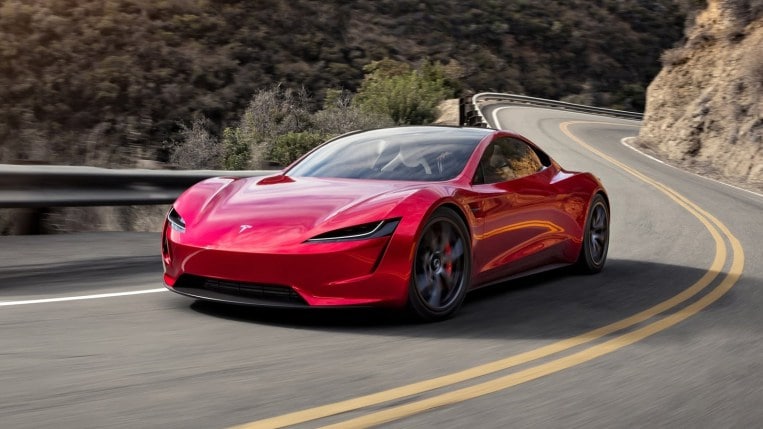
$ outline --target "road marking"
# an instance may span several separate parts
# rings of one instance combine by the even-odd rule
[[[666,166],[703,179],[709,181],[729,187],[739,191],[751,194],[758,197],[763,198],[763,194],[718,180],[705,176],[686,170],[684,170],[678,167],[644,152],[643,152],[628,142],[635,137],[628,137],[621,139],[621,144],[626,147],[654,161]]]
[[[572,124],[593,122],[577,121],[560,124],[562,131],[577,143],[655,187],[688,211],[702,223],[710,233],[716,245],[716,252],[711,266],[699,280],[679,294],[648,309],[622,320],[571,338],[520,354],[451,374],[376,393],[237,426],[236,429],[276,428],[298,424],[399,399],[456,384],[503,370],[582,345],[645,321],[678,305],[700,293],[719,275],[728,255],[726,246],[718,230],[712,224],[717,224],[732,244],[734,256],[730,274],[712,292],[681,311],[639,329],[566,357],[484,383],[364,416],[359,418],[343,422],[335,427],[366,427],[398,419],[431,409],[491,393],[562,370],[611,352],[665,329],[691,316],[719,298],[733,285],[741,274],[744,258],[741,246],[724,225],[706,212],[670,188],[647,177],[581,141],[566,129]],[[699,307],[697,303],[704,303],[707,296],[717,296],[716,298]],[[684,318],[675,318],[683,313]],[[695,312],[685,313],[695,308]]]
[[[731,289],[740,276],[743,266],[743,256],[734,260],[729,275],[715,288],[709,293],[682,310],[633,331],[567,356],[489,381],[400,406],[373,413],[332,425],[324,426],[324,429],[355,428],[366,428],[393,421],[429,410],[461,402],[490,394],[576,366],[628,346],[675,325],[694,315],[716,301]],[[731,245],[741,252],[741,247],[737,241]]]
[[[36,304],[50,303],[72,301],[98,299],[145,294],[167,291],[165,288],[158,288],[156,289],[152,289],[132,291],[122,292],[87,295],[52,298],[31,300],[11,301],[0,301],[0,307],[7,306],[14,306]]]
[[[397,420],[437,408],[461,402],[490,394],[576,366],[613,352],[667,329],[695,315],[722,297],[731,289],[741,276],[744,266],[744,252],[740,242],[722,222],[672,189],[648,177],[620,162],[582,141],[569,131],[569,126],[577,124],[595,124],[600,122],[582,121],[571,121],[560,124],[561,131],[575,142],[597,155],[656,188],[686,208],[706,226],[714,236],[718,233],[717,227],[730,242],[733,254],[730,268],[727,274],[719,284],[704,296],[683,309],[642,327],[599,344],[593,345],[583,350],[561,358],[485,382],[417,401],[371,413],[335,424],[324,426],[324,429],[353,428],[366,428]]]

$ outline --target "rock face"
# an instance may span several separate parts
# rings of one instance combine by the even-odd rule
[[[664,67],[648,88],[644,124],[639,137],[639,145],[655,152],[668,160],[758,191],[763,190],[763,0],[709,0],[707,8],[698,15],[693,26],[687,29],[685,45],[665,52],[662,58]]]

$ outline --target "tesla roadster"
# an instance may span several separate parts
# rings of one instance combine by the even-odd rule
[[[349,133],[324,143],[281,172],[272,176],[243,178],[221,177],[201,181],[182,194],[169,210],[161,238],[165,286],[172,291],[198,299],[262,306],[305,307],[370,306],[406,308],[423,321],[449,317],[458,309],[468,291],[515,277],[571,264],[583,272],[596,273],[603,269],[607,255],[610,210],[607,195],[600,181],[591,174],[566,171],[533,143],[512,132],[482,128],[411,126]]]

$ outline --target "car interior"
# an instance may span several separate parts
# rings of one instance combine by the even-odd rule
[[[528,145],[521,141],[513,138],[500,138],[491,144],[486,150],[481,160],[473,181],[474,184],[485,184],[505,182],[537,173],[550,164],[550,160],[545,156],[543,156],[545,162],[541,161],[539,154]]]

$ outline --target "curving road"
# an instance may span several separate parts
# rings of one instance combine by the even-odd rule
[[[175,427],[179,428],[270,427],[293,423],[298,427],[489,427],[759,427],[763,419],[763,228],[763,198],[655,162],[621,144],[621,139],[637,134],[637,122],[552,110],[494,105],[486,109],[493,123],[519,132],[538,142],[566,168],[589,170],[601,177],[611,194],[613,222],[609,264],[599,276],[577,276],[556,272],[519,280],[471,294],[454,320],[417,326],[378,311],[264,311],[197,303],[161,290],[157,234],[122,233],[0,238],[0,428]]]

